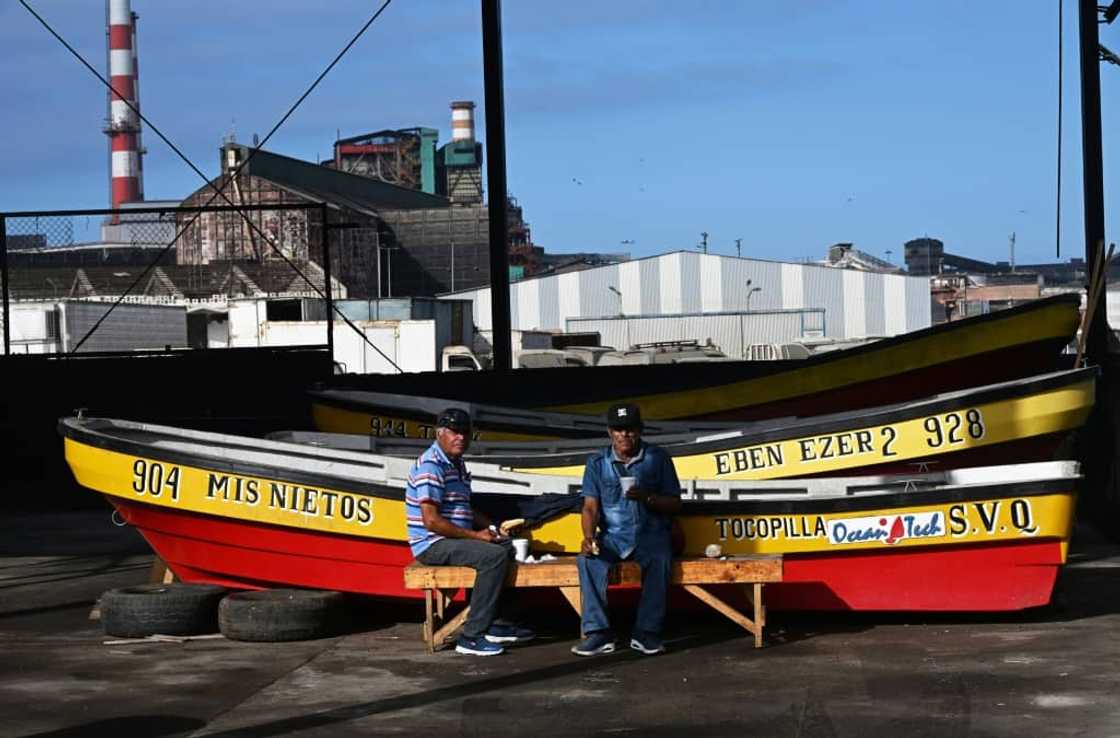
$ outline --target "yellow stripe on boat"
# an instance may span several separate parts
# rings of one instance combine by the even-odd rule
[[[1094,403],[1095,380],[1089,379],[1070,386],[1011,399],[1001,400],[951,412],[926,416],[891,424],[853,428],[830,434],[808,436],[688,455],[675,455],[673,461],[680,479],[757,480],[814,475],[884,463],[903,462],[1073,430],[1084,423]],[[569,476],[583,475],[581,465],[543,468],[509,467],[519,472]]]
[[[1072,524],[1076,494],[1072,491],[1034,496],[996,498],[835,513],[684,515],[677,517],[685,535],[685,556],[704,556],[707,545],[718,544],[723,555],[814,553],[838,553],[844,551],[939,545],[971,544],[1052,538],[1068,541]],[[579,514],[570,514],[547,522],[530,532],[533,550],[557,553],[578,553],[583,536]]]
[[[405,541],[405,513],[403,501],[379,498],[364,494],[328,489],[317,486],[213,470],[126,454],[81,443],[68,438],[64,440],[66,458],[79,484],[95,491],[131,502],[257,523],[270,524],[311,531]]]
[[[1059,303],[1024,314],[1001,318],[997,332],[987,321],[959,328],[950,341],[941,333],[915,338],[876,353],[872,362],[862,353],[820,364],[814,364],[764,377],[710,387],[684,389],[670,393],[655,393],[593,402],[548,406],[549,411],[594,414],[602,413],[614,402],[628,401],[639,404],[645,417],[652,419],[692,417],[728,410],[728,406],[758,405],[885,378],[1023,344],[1071,336],[1076,330],[1080,315],[1067,304]],[[749,404],[740,400],[749,398]]]

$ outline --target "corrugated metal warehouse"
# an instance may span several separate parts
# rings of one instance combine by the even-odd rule
[[[568,330],[572,319],[604,317],[677,316],[723,313],[823,310],[823,327],[817,319],[784,319],[791,326],[806,326],[805,337],[823,335],[832,339],[895,335],[931,326],[928,278],[844,269],[814,264],[782,262],[680,251],[581,271],[524,280],[510,285],[511,325],[514,330]],[[490,288],[455,292],[443,297],[473,300],[473,313],[478,330],[491,330]]]

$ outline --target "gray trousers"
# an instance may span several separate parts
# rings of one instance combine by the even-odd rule
[[[470,539],[451,539],[445,538],[436,541],[415,558],[424,564],[434,566],[469,566],[475,570],[476,577],[470,600],[470,612],[463,629],[463,636],[475,638],[485,635],[495,618],[512,551],[512,547]]]

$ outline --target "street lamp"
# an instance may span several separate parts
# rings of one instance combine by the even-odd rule
[[[748,279],[746,282],[747,291],[746,296],[746,311],[750,312],[750,299],[752,295],[756,292],[760,292],[762,288],[760,287],[752,287],[752,280]]]
[[[621,316],[623,315],[622,300],[622,294],[619,289],[611,285],[607,285],[607,289],[613,293],[618,296],[619,302],[618,315]]]

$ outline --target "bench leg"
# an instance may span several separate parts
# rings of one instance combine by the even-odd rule
[[[435,625],[434,621],[433,602],[434,591],[429,589],[424,591],[425,599],[425,620],[423,625],[422,636],[427,650],[429,654],[434,653],[435,644],[434,637],[434,629]]]
[[[761,647],[762,643],[762,624],[757,620],[753,620],[740,612],[699,585],[686,584],[681,586],[688,592],[754,635],[756,648]],[[756,585],[757,596],[755,600],[754,607],[756,619],[759,615],[761,604],[761,585]]]
[[[747,592],[748,599],[752,604],[754,612],[754,622],[758,628],[754,632],[756,648],[762,648],[762,633],[766,623],[766,611],[763,601],[762,589],[764,585],[756,582],[749,585]]]
[[[442,646],[447,637],[460,627],[469,615],[470,609],[469,605],[444,624],[434,633],[433,640],[433,649]]]
[[[581,592],[579,586],[563,586],[558,588],[560,592],[575,611],[577,615],[582,615],[582,605]]]
[[[580,588],[577,586],[562,586],[557,588],[562,595],[575,611],[578,617],[582,617],[582,600]],[[579,636],[583,637],[582,628]]]

